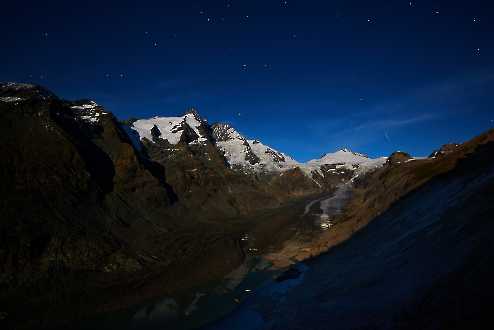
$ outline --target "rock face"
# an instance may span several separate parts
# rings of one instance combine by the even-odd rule
[[[106,286],[154,271],[198,260],[201,254],[208,252],[234,264],[241,261],[242,253],[236,246],[235,238],[222,235],[215,224],[205,228],[201,223],[188,230],[187,220],[174,217],[173,212],[181,206],[173,187],[169,184],[164,167],[137,150],[128,134],[113,115],[91,101],[70,102],[59,99],[38,86],[7,84],[0,87],[0,129],[4,135],[0,150],[2,159],[0,196],[2,201],[0,220],[0,311],[7,312],[9,320],[15,324],[23,319],[27,322],[42,318],[50,318],[44,307],[44,302],[52,300],[54,310],[62,311],[70,306],[68,313],[75,313],[73,297],[79,296],[81,304],[91,306],[104,299]],[[26,320],[21,305],[27,306],[32,312]],[[179,233],[186,230],[189,237]],[[33,296],[32,291],[41,292]]]
[[[393,152],[387,160],[387,164],[395,165],[399,164],[404,163],[412,159],[412,156],[409,154],[405,152],[399,151],[395,151],[397,152]]]
[[[3,163],[1,177],[4,183],[1,191],[2,201],[1,229],[2,237],[2,273],[7,275],[5,284],[23,285],[25,281],[32,282],[49,270],[98,270],[109,269],[133,271],[142,267],[139,261],[122,247],[127,243],[130,228],[138,232],[142,222],[149,218],[158,219],[166,218],[165,209],[173,204],[174,196],[166,184],[163,173],[152,163],[141,158],[134,150],[129,139],[113,116],[91,101],[66,102],[36,86],[22,85],[15,87],[10,83],[7,88],[0,89],[5,97],[20,98],[15,102],[0,102],[1,131],[6,135],[1,147]],[[116,263],[112,262],[117,254],[120,261]]]

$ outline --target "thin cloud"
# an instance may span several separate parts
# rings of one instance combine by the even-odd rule
[[[396,128],[407,126],[432,120],[436,119],[440,116],[436,114],[425,113],[423,114],[419,114],[415,116],[406,118],[392,119],[384,119],[366,122],[349,130],[357,131],[373,129],[374,130],[388,129],[390,130]]]

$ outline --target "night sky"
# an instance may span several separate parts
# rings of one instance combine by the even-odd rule
[[[342,147],[376,156],[402,149],[421,157],[443,143],[463,141],[494,126],[494,3],[490,1],[400,1],[305,0],[131,1],[15,1],[3,2],[0,9],[1,44],[0,61],[0,81],[34,82],[45,86],[66,99],[91,98],[121,118],[178,115],[192,105],[211,122],[224,121],[233,124],[239,131],[304,161]]]

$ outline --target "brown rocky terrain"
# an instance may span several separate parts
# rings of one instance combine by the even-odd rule
[[[476,157],[479,153],[488,158],[487,145],[490,149],[494,140],[494,130],[491,130],[460,145],[456,144],[449,145],[447,153],[442,153],[440,157],[434,157],[423,159],[414,159],[408,154],[401,152],[395,152],[389,157],[385,166],[372,172],[365,176],[356,180],[352,188],[352,196],[344,208],[343,212],[334,216],[331,230],[322,231],[318,228],[300,228],[292,239],[285,242],[282,249],[268,254],[265,257],[279,267],[285,267],[296,262],[316,256],[347,240],[376,217],[385,211],[402,198],[434,178],[446,174],[454,169],[465,159]],[[311,215],[305,215],[303,221],[313,223]]]

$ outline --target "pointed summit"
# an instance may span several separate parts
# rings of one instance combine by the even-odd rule
[[[137,120],[132,124],[132,128],[138,133],[141,140],[145,138],[150,141],[155,141],[154,137],[152,133],[153,128],[158,129],[161,134],[158,138],[165,140],[174,145],[180,142],[190,143],[195,142],[202,144],[208,141],[207,133],[204,128],[207,124],[205,120],[202,119],[197,111],[193,108],[190,108],[183,116],[177,117],[153,117],[153,118]]]
[[[195,107],[190,107],[184,114],[184,116],[191,115],[197,120],[203,122],[201,121],[205,121],[203,119]]]

